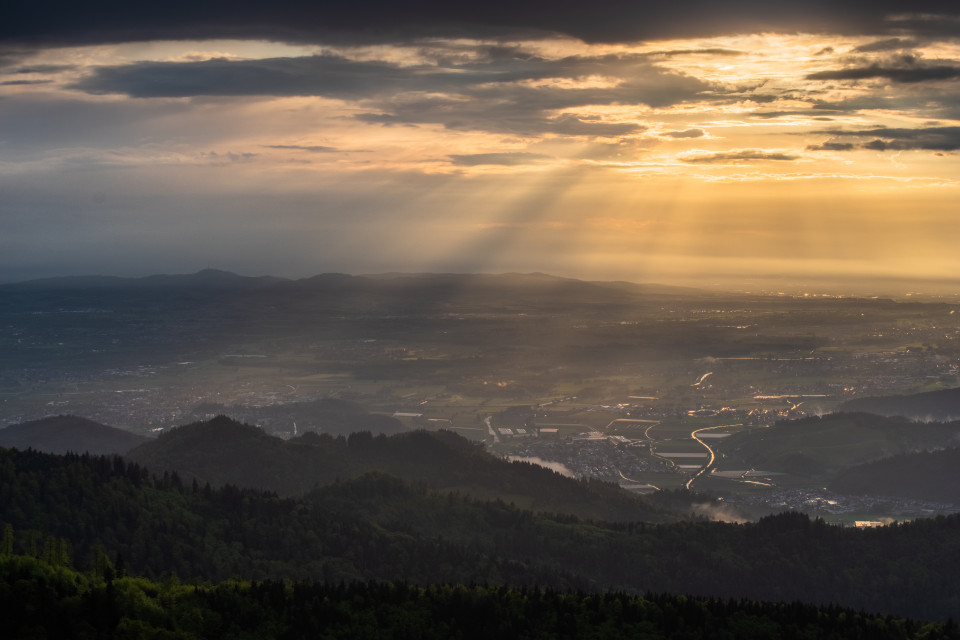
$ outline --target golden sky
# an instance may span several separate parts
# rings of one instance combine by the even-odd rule
[[[793,31],[786,26],[765,31],[665,30],[663,36],[587,38],[570,29],[456,29],[363,37],[267,38],[260,36],[186,39],[169,34],[41,39],[39,43],[11,36],[0,60],[0,280],[79,273],[141,275],[216,267],[251,275],[307,276],[325,271],[546,272],[580,278],[711,285],[781,276],[797,280],[835,277],[853,282],[873,276],[952,280],[960,273],[960,161],[960,22],[955,17],[883,15],[882,28]]]

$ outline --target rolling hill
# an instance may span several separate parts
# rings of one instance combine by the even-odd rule
[[[915,422],[902,417],[886,417],[862,413],[834,413],[826,416],[779,422],[768,428],[757,429],[734,435],[724,440],[718,447],[724,455],[723,468],[757,469],[788,474],[809,480],[830,479],[843,470],[850,467],[899,454],[943,447],[956,442],[960,434],[960,422],[944,423],[927,423]]]
[[[178,427],[134,449],[126,457],[153,470],[177,472],[184,480],[220,486],[228,484],[273,491],[286,496],[301,495],[316,487],[374,472],[384,473],[434,490],[453,491],[483,499],[500,499],[534,511],[568,513],[584,518],[614,521],[675,521],[682,517],[648,497],[635,495],[607,482],[574,480],[530,463],[504,461],[486,452],[483,447],[449,431],[418,431],[375,437],[366,432],[355,433],[346,438],[310,433],[287,441],[267,434],[260,429],[222,416],[211,420]]]
[[[907,453],[853,467],[842,472],[830,483],[830,488],[837,492],[855,494],[867,494],[960,504],[960,453],[960,447],[935,451]]]
[[[271,431],[293,431],[296,424],[298,434],[313,432],[346,436],[354,432],[368,431],[375,435],[382,434],[391,435],[407,431],[398,419],[386,415],[373,413],[352,402],[330,398],[315,400],[253,407],[239,406],[226,406],[219,404],[205,403],[195,408],[193,412],[199,420],[212,414],[231,416],[241,421],[259,425]]]
[[[51,453],[65,453],[69,451],[80,453],[88,452],[92,454],[124,454],[139,445],[147,442],[149,438],[127,431],[105,425],[77,416],[66,415],[45,418],[9,426],[0,430],[0,446],[4,447],[24,449],[29,448]]]
[[[848,400],[839,406],[839,410],[850,412],[865,412],[887,416],[902,416],[919,420],[934,420],[947,421],[960,419],[960,388],[954,388],[913,394],[878,397],[865,397]]]

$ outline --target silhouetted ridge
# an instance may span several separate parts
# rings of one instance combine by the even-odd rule
[[[851,399],[840,405],[839,409],[845,411],[859,411],[888,416],[904,416],[915,419],[924,420],[930,419],[943,420],[955,420],[960,419],[960,388],[954,388],[913,394],[878,397],[867,397]]]
[[[273,491],[283,495],[301,495],[319,486],[376,471],[440,491],[456,491],[485,499],[503,499],[534,510],[573,514],[586,519],[672,521],[683,517],[649,498],[629,493],[613,483],[571,479],[535,465],[502,460],[486,452],[483,447],[449,431],[416,431],[389,436],[357,432],[346,437],[317,434],[284,440],[221,415],[209,421],[179,427],[130,452],[127,457],[156,471],[176,472],[186,480],[220,486],[229,484]]]
[[[960,448],[956,447],[937,451],[906,453],[843,470],[830,485],[831,490],[844,493],[897,497],[926,501],[938,501],[960,505],[960,486],[956,481],[960,474]]]
[[[960,422],[944,423],[930,423],[916,422],[903,417],[887,417],[864,413],[833,413],[825,416],[778,422],[769,428],[758,429],[733,435],[718,444],[718,449],[725,454],[724,465],[728,468],[762,469],[773,472],[781,472],[828,481],[842,470],[852,466],[903,453],[947,446],[960,435]]]
[[[30,448],[51,453],[65,453],[69,451],[80,453],[88,452],[92,454],[124,454],[140,444],[149,441],[147,437],[124,430],[102,424],[80,417],[69,415],[61,415],[9,426],[0,430],[0,447]]]
[[[334,435],[347,435],[353,432],[366,431],[376,434],[393,434],[405,431],[403,424],[395,418],[385,415],[371,413],[355,403],[339,399],[325,398],[317,400],[295,402],[258,407],[232,406],[210,403],[203,403],[195,408],[194,414],[215,414],[230,415],[237,419],[262,425],[264,429],[273,432],[292,431],[295,422],[299,433],[314,431]]]

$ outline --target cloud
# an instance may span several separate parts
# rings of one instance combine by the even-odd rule
[[[854,149],[855,145],[851,143],[844,143],[830,141],[816,145],[809,145],[805,148],[809,151],[849,151]]]
[[[665,134],[670,137],[681,139],[688,138],[697,138],[706,135],[704,130],[695,128],[681,131],[672,131]]]
[[[903,31],[937,30],[951,32],[949,20],[928,20],[925,16],[947,14],[947,18],[957,17],[957,5],[939,0],[913,0],[910,4],[911,14],[892,22],[887,16],[904,11],[902,0],[852,0],[841,2],[826,0],[732,0],[721,4],[711,0],[684,0],[668,3],[637,2],[632,0],[594,0],[586,11],[582,2],[571,0],[520,3],[513,0],[489,0],[477,3],[454,3],[443,0],[424,0],[403,3],[387,0],[349,3],[338,0],[277,0],[267,3],[250,0],[212,0],[200,3],[190,0],[145,0],[135,3],[112,0],[92,4],[63,0],[34,0],[9,6],[0,27],[0,41],[49,45],[221,38],[237,38],[311,42],[338,37],[355,41],[395,41],[399,38],[448,37],[502,38],[535,32],[564,34],[590,42],[620,42],[706,36],[746,31],[881,34]]]
[[[40,65],[26,66],[12,70],[12,73],[21,74],[45,74],[58,73],[64,71],[68,71],[76,69],[76,65],[62,64],[57,65],[49,64],[44,64]]]
[[[750,117],[767,120],[784,117],[802,117],[808,119],[823,121],[833,121],[832,115],[839,115],[847,112],[840,109],[831,109],[814,104],[814,108],[818,110],[812,116],[810,110],[787,110],[754,112],[750,113]]]
[[[906,56],[894,65],[877,63],[841,69],[816,72],[805,76],[810,80],[859,80],[877,78],[888,80],[892,82],[905,84],[931,81],[948,80],[960,78],[960,65],[951,61],[931,63],[916,59],[911,56]]]
[[[949,127],[903,128],[878,128],[854,131],[840,129],[815,132],[832,136],[836,139],[807,149],[816,150],[847,151],[858,149],[881,151],[921,150],[948,151],[960,150],[960,127]],[[871,138],[863,142],[839,142],[844,138],[862,139]]]
[[[912,48],[919,46],[918,41],[911,39],[891,38],[872,42],[856,47],[851,51],[861,53],[882,52]]]
[[[753,160],[772,161],[794,161],[799,160],[801,156],[779,152],[772,152],[759,149],[742,149],[706,154],[693,154],[677,156],[682,162],[701,164],[708,164],[749,161]]]
[[[646,55],[653,57],[659,57],[657,56],[670,57],[684,55],[726,56],[741,56],[748,55],[746,52],[733,49],[717,48],[701,48],[697,49],[682,49],[668,50],[652,52]]]
[[[561,136],[604,137],[616,137],[644,131],[646,127],[633,123],[610,123],[585,119],[567,114],[556,117],[548,115],[549,108],[522,101],[508,103],[466,102],[462,100],[434,97],[410,102],[399,100],[387,106],[388,112],[359,114],[355,117],[362,122],[390,125],[439,124],[448,129],[459,130],[474,130],[534,137],[549,134]]]
[[[201,153],[200,157],[215,164],[244,163],[253,161],[260,155],[253,152],[224,152],[211,151]]]
[[[551,159],[548,155],[525,152],[502,152],[500,153],[456,154],[450,155],[451,163],[457,166],[480,166],[484,165],[517,166],[535,164]]]
[[[11,48],[5,49],[0,46],[0,70],[3,70],[21,63],[30,53],[28,50],[19,50]]]
[[[369,97],[401,90],[415,90],[440,79],[418,74],[412,69],[403,69],[396,65],[383,62],[359,62],[332,55],[318,55],[298,58],[274,58],[255,60],[229,60],[224,58],[186,62],[144,62],[128,65],[102,67],[70,87],[93,94],[124,94],[138,98],[161,97],[232,96],[319,96],[343,98]]]
[[[891,92],[885,87],[869,93],[854,94],[846,99],[834,100],[811,99],[813,113],[824,115],[835,115],[874,111],[899,111],[923,114],[925,118],[936,119],[953,119],[956,113],[957,94],[955,90],[938,86],[921,84],[911,86],[909,91]]]
[[[654,65],[641,55],[574,56],[550,60],[516,52],[511,55],[465,62],[452,61],[406,66],[380,61],[357,61],[329,53],[311,56],[249,60],[217,59],[181,62],[149,62],[101,67],[69,87],[92,94],[123,94],[133,97],[261,96],[319,96],[350,99],[371,98],[402,93],[471,93],[476,97],[489,96],[497,99],[523,92],[524,99],[550,101],[545,107],[555,109],[584,104],[641,103],[656,107],[669,106],[711,88],[706,82]],[[564,88],[551,85],[550,81],[561,79],[578,81],[599,73],[616,81],[613,87],[593,88]]]
[[[358,115],[359,120],[384,124],[439,124],[450,130],[477,130],[535,136],[546,134],[561,136],[616,137],[639,133],[647,128],[636,121],[607,121],[577,113],[580,106],[643,105],[660,108],[701,100],[712,85],[693,77],[661,68],[640,56],[622,56],[572,57],[556,60],[532,59],[510,64],[498,71],[504,63],[458,69],[458,85],[454,87],[435,86],[433,92],[399,93],[379,102],[379,110]],[[607,79],[607,86],[586,86],[579,81],[599,75]],[[470,73],[478,73],[476,81],[471,82]],[[570,81],[559,85],[556,80]],[[494,82],[485,81],[491,78],[499,79]]]
[[[920,141],[902,140],[893,140],[877,138],[863,144],[861,148],[872,150],[882,151],[893,150],[927,150],[950,151],[960,149],[960,141],[956,140],[943,143],[940,142],[932,143]]]
[[[267,148],[286,150],[300,150],[315,153],[331,153],[341,151],[338,149],[333,147],[316,145],[287,145],[278,144],[274,145],[263,145]]]
[[[332,54],[252,60],[219,59],[179,62],[150,62],[100,67],[69,87],[93,94],[123,94],[138,98],[227,96],[314,96],[357,101],[369,110],[356,115],[357,121],[389,125],[439,124],[449,129],[489,131],[524,135],[615,137],[636,133],[646,128],[635,121],[606,121],[577,113],[578,107],[604,105],[644,105],[659,108],[701,99],[713,85],[681,73],[662,68],[641,55],[573,56],[548,60],[512,47],[481,47],[477,57],[443,57],[437,52],[437,62],[405,66],[383,61],[359,61]]]

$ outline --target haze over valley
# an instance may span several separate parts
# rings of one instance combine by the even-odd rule
[[[353,276],[329,274],[301,280],[246,277],[210,270],[191,275],[142,278],[63,278],[3,286],[5,328],[2,416],[6,425],[67,413],[151,437],[180,425],[227,415],[285,440],[311,432],[343,437],[359,430],[388,435],[418,430],[449,430],[501,456],[537,462],[571,477],[600,479],[640,493],[685,488],[709,493],[737,507],[739,518],[795,508],[840,523],[931,515],[956,511],[956,502],[902,491],[895,498],[863,488],[854,496],[830,488],[839,473],[892,456],[957,446],[960,398],[949,390],[960,385],[957,301],[743,295],[650,285],[577,281],[538,274]],[[940,389],[897,411],[881,398]]]

